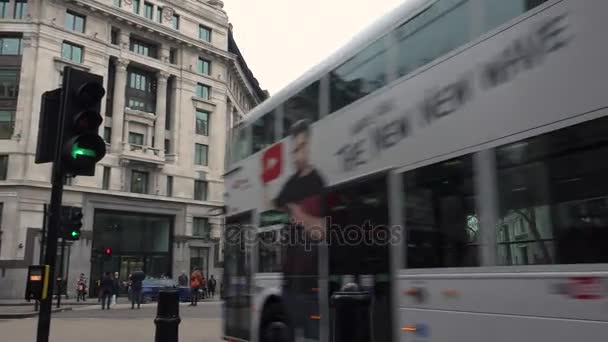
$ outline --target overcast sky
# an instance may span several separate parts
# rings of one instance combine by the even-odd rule
[[[384,14],[407,0],[223,0],[230,20],[234,27],[235,39],[247,63],[263,89],[267,89],[272,95],[343,45],[354,35]]]

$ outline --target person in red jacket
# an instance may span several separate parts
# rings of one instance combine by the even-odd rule
[[[199,270],[198,268],[195,268],[192,273],[190,278],[191,298],[191,306],[196,306],[198,302],[199,289],[201,288],[203,282],[203,278],[202,274]]]

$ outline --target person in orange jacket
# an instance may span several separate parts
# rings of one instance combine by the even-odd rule
[[[198,268],[194,268],[193,273],[192,271],[190,279],[191,297],[191,306],[196,306],[198,302],[198,292],[201,287],[203,283],[203,278],[202,274],[199,270]]]

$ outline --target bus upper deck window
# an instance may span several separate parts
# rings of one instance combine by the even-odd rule
[[[427,9],[399,27],[394,32],[397,41],[398,57],[397,71],[399,76],[404,76],[446,54],[470,41],[470,31],[471,13],[469,0],[439,0]]]
[[[275,112],[273,111],[257,119],[252,125],[252,153],[255,153],[261,150],[275,142]]]
[[[387,80],[386,67],[388,59],[386,51],[386,37],[382,37],[330,73],[330,90],[331,112],[336,111],[386,85]]]
[[[289,130],[292,124],[302,119],[308,119],[311,123],[317,121],[319,118],[319,82],[315,81],[296,95],[287,100],[284,104],[283,132],[282,136],[285,137],[289,134]]]
[[[240,126],[242,127],[235,127],[233,130],[234,133],[232,139],[231,158],[232,162],[237,162],[247,157],[249,154],[250,137],[248,133],[248,127]]]
[[[485,6],[484,32],[489,31],[528,11],[544,3],[549,0],[513,0],[509,1],[499,0],[484,0]]]

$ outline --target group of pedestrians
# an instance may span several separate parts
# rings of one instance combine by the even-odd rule
[[[198,268],[194,268],[191,274],[190,279],[190,292],[191,306],[196,306],[198,303],[200,297],[205,298],[213,298],[215,295],[215,291],[217,282],[212,274],[207,281],[202,273]],[[188,282],[188,278],[184,271],[178,278],[178,282],[180,286],[187,286]]]
[[[189,279],[184,271],[178,278],[178,282],[179,286],[184,287],[189,286],[190,290],[191,306],[196,306],[201,298],[214,298],[217,284],[217,282],[212,274],[209,279],[206,280],[200,269],[196,268],[192,272]],[[121,285],[118,272],[106,272],[98,283],[99,299],[103,310],[109,310],[111,306],[116,304]],[[133,273],[129,275],[128,281],[123,283],[129,294],[132,309],[141,307],[143,282],[145,278],[145,273],[140,269],[136,269]],[[81,273],[77,283],[77,301],[81,300],[86,301],[87,289],[87,280],[84,274]]]
[[[106,272],[100,283],[100,298],[102,306],[102,310],[106,309],[109,310],[111,304],[116,304],[116,299],[120,289],[120,285],[118,272],[115,272],[113,276],[111,272]],[[129,276],[129,280],[126,285],[131,299],[131,309],[134,309],[137,304],[137,309],[141,309],[142,293],[143,281],[145,278],[145,273],[140,269],[138,269]]]

